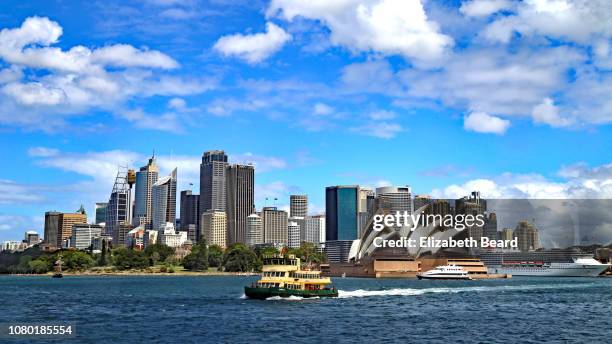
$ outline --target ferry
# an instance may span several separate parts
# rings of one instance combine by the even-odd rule
[[[332,283],[330,278],[321,276],[321,271],[315,270],[302,269],[300,259],[292,255],[279,255],[263,259],[263,268],[261,279],[249,286],[245,286],[245,294],[248,298],[257,299],[266,299],[270,297],[288,297],[295,296],[304,298],[321,297],[338,297],[338,290],[334,287],[327,287]]]
[[[504,261],[499,265],[489,267],[489,271],[494,273],[509,274],[517,276],[552,277],[597,277],[610,267],[610,264],[604,264],[590,257],[579,257],[573,258],[571,262],[553,262],[531,261]]]
[[[462,267],[454,265],[445,265],[443,266],[438,266],[431,270],[421,273],[417,274],[417,279],[426,279],[463,280],[470,280],[472,279],[468,274]]]

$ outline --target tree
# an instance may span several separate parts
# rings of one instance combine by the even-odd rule
[[[108,251],[107,242],[106,240],[102,240],[102,244],[100,258],[98,264],[101,266],[106,266],[108,263],[107,255]]]
[[[121,270],[134,269],[141,269],[145,268],[149,266],[149,260],[145,256],[142,251],[131,250],[124,247],[121,247],[113,250],[113,263],[117,268]]]
[[[184,268],[193,271],[204,271],[208,269],[208,249],[205,241],[202,241],[197,244],[193,245],[192,250],[183,260],[183,264]]]
[[[70,252],[63,252],[63,258],[66,268],[74,270],[81,270],[86,269],[94,265],[94,261],[92,257],[88,254],[84,252],[80,251],[74,251]]]
[[[223,250],[220,246],[216,245],[212,245],[208,247],[208,265],[211,267],[219,267],[222,265],[223,261]]]
[[[262,247],[264,248],[259,248],[255,249],[255,253],[256,253],[258,258],[261,259],[264,257],[269,256],[273,256],[279,254],[279,251],[274,247]]]
[[[155,244],[147,246],[144,251],[144,255],[148,258],[151,263],[151,265],[155,265],[158,261],[164,261],[170,256],[174,255],[175,252],[173,248],[163,244]],[[153,262],[153,254],[157,253],[156,258]]]
[[[228,248],[225,253],[223,264],[225,271],[236,272],[245,272],[257,270],[261,269],[261,262],[253,250],[252,250],[243,244],[237,243]]]
[[[326,261],[326,257],[324,253],[319,252],[315,244],[308,242],[302,242],[300,248],[290,249],[288,253],[293,254],[297,257],[300,258],[302,263],[307,264],[314,264],[318,265]]]
[[[30,269],[33,273],[42,274],[46,273],[52,268],[48,260],[43,259],[39,258],[28,263]]]

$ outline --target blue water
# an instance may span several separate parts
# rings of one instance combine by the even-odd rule
[[[68,277],[62,278],[0,276],[0,323],[74,322],[77,327],[77,337],[61,342],[76,343],[197,343],[216,342],[247,343],[263,342],[274,343],[297,342],[329,343],[361,342],[500,343],[514,342],[537,343],[549,342],[578,343],[608,343],[612,337],[612,278],[515,278],[507,280],[461,281],[433,281],[338,278],[333,281],[340,291],[340,298],[307,300],[248,300],[243,297],[243,286],[251,283],[257,277],[210,277],[162,276],[140,277]],[[46,340],[20,340],[40,344]],[[0,342],[19,342],[0,338]]]

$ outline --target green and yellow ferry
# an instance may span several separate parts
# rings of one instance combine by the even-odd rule
[[[321,297],[338,297],[338,290],[334,287],[326,287],[332,283],[330,278],[321,276],[321,271],[315,270],[302,270],[299,258],[292,255],[279,255],[263,259],[263,269],[261,279],[249,286],[245,287],[245,294],[248,298],[259,299],[266,299],[270,297],[288,297],[295,296],[304,298]]]

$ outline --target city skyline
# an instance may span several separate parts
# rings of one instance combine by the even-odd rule
[[[485,198],[610,198],[612,174],[610,112],[610,33],[594,13],[611,14],[610,6],[588,2],[581,12],[572,10],[573,0],[558,8],[545,2],[499,2],[501,7],[483,9],[471,2],[363,1],[368,16],[358,17],[355,4],[314,6],[310,11],[285,1],[225,2],[191,1],[180,3],[169,1],[123,2],[64,4],[54,1],[22,3],[7,1],[11,14],[0,15],[0,162],[4,167],[0,176],[0,241],[21,237],[27,229],[42,233],[46,210],[73,211],[83,204],[92,218],[96,202],[107,202],[119,166],[141,167],[155,149],[161,177],[178,167],[178,190],[199,190],[199,175],[202,152],[223,148],[233,164],[253,163],[256,170],[255,202],[259,210],[267,198],[279,200],[277,206],[287,209],[290,194],[306,194],[315,214],[325,209],[325,187],[332,185],[360,185],[374,188],[385,185],[411,185],[413,194],[429,194],[439,197],[460,197],[478,189]],[[388,27],[391,33],[406,40],[386,40],[380,24],[397,19],[408,24]],[[417,32],[425,38],[409,45],[410,32]],[[549,25],[541,26],[529,15],[537,12]],[[259,36],[267,44],[253,44]]]

